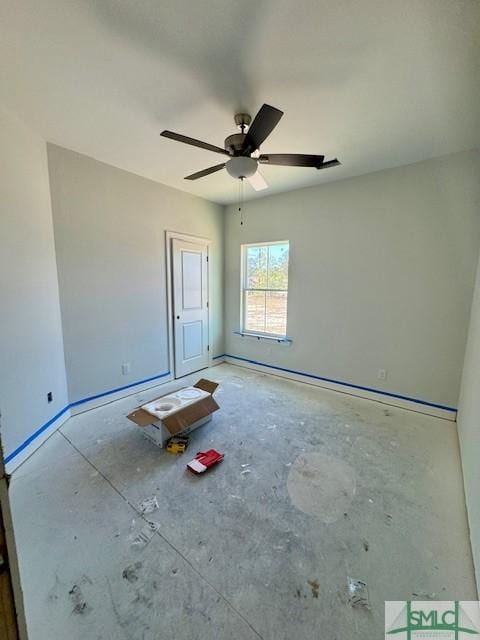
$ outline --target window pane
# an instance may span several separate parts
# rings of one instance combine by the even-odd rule
[[[262,247],[248,247],[246,252],[247,262],[247,279],[246,288],[267,288],[268,249],[268,247],[264,246]]]
[[[287,292],[275,291],[268,291],[266,294],[266,307],[265,332],[286,336],[287,304]]]
[[[243,331],[255,333],[272,334],[278,336],[285,336],[287,328],[287,301],[289,250],[289,242],[261,245],[246,245],[242,246],[244,262],[244,298],[242,326]]]
[[[245,326],[243,330],[255,332],[265,332],[265,310],[266,292],[262,291],[245,291]]]
[[[288,242],[284,244],[272,245],[268,246],[268,283],[265,288],[272,289],[288,289],[288,273],[289,247]]]

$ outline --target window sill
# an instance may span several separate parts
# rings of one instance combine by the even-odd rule
[[[237,331],[233,331],[234,334],[239,336],[243,338],[244,337],[253,339],[258,340],[265,340],[271,342],[275,342],[281,344],[285,344],[287,345],[292,343],[293,341],[292,339],[286,336],[284,337],[272,336],[247,332]]]

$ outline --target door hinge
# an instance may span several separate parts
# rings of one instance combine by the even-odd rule
[[[209,262],[209,256],[207,254],[206,258],[206,261]]]
[[[208,309],[209,307],[209,301],[207,301],[206,306]]]
[[[207,351],[210,351],[210,345],[207,345]]]

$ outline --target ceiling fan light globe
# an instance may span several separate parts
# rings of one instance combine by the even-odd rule
[[[229,175],[236,179],[247,178],[255,174],[257,170],[258,163],[255,159],[248,157],[244,157],[240,156],[238,157],[234,157],[227,161],[226,166],[227,171]]]

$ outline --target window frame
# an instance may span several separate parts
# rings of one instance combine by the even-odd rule
[[[279,245],[288,245],[289,258],[288,262],[287,277],[290,269],[290,244],[289,240],[278,240],[265,242],[245,243],[241,244],[241,264],[240,287],[240,331],[241,335],[266,338],[270,338],[278,341],[287,339],[288,302],[288,289],[279,289],[259,288],[253,289],[246,286],[248,283],[248,266],[247,253],[248,249],[258,247],[265,247]],[[254,331],[246,329],[246,291],[285,292],[287,295],[287,311],[285,319],[285,333],[281,334],[270,332]]]

